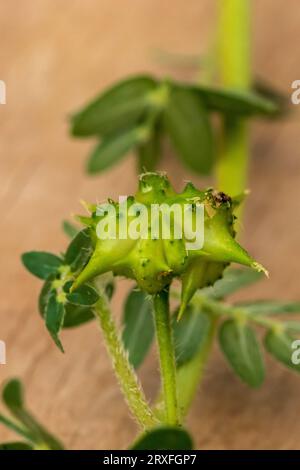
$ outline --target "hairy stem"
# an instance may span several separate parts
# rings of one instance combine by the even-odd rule
[[[106,347],[112,360],[114,370],[124,396],[131,412],[141,427],[145,429],[149,428],[158,423],[154,416],[152,411],[148,404],[137,377],[133,369],[128,360],[128,357],[118,334],[116,326],[111,314],[107,299],[103,293],[95,306],[95,312],[103,332]]]
[[[163,291],[153,296],[154,314],[159,355],[162,381],[164,405],[165,409],[165,419],[168,424],[173,425],[178,424],[178,408],[177,399],[176,376],[175,356],[170,318],[169,303],[169,291]]]
[[[219,0],[219,45],[218,49],[219,59],[219,68],[221,83],[225,87],[243,91],[249,89],[251,83],[250,62],[250,4],[249,0]],[[220,148],[220,153],[216,168],[217,185],[219,189],[233,196],[243,192],[247,183],[247,177],[249,153],[248,136],[248,127],[245,121],[238,117],[227,116],[224,120]]]

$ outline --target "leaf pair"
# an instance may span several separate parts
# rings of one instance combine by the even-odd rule
[[[23,254],[22,259],[24,266],[34,275],[45,280],[39,298],[39,310],[45,322],[46,326],[54,341],[61,351],[63,351],[63,347],[59,338],[59,334],[62,328],[74,327],[87,322],[94,318],[92,307],[98,300],[98,295],[96,291],[93,287],[86,284],[82,286],[73,293],[69,291],[75,275],[78,270],[82,269],[87,262],[92,252],[92,243],[87,228],[78,233],[72,240],[64,256],[58,257],[50,253],[42,252],[30,252]]]
[[[295,371],[300,371],[300,351],[295,350],[295,340],[291,334],[300,332],[300,321],[280,321],[267,318],[272,315],[292,314],[300,312],[300,302],[264,301],[259,301],[235,304],[230,306],[227,302],[225,306],[221,300],[242,288],[248,286],[262,278],[262,274],[249,269],[237,269],[229,267],[224,272],[222,279],[218,280],[212,287],[201,289],[196,296],[189,308],[201,308],[207,316],[211,313],[230,317],[221,324],[219,331],[219,342],[226,359],[233,370],[244,382],[253,387],[257,387],[261,385],[265,377],[265,369],[263,357],[255,330],[249,325],[252,323],[268,327],[264,340],[265,349],[277,360]],[[183,351],[188,351],[188,347],[192,347],[193,341],[188,341]],[[180,329],[180,322],[176,328]],[[189,316],[187,314],[182,320]],[[293,363],[293,353],[295,358]]]
[[[263,95],[255,92],[245,92],[196,86],[170,81],[160,82],[150,76],[138,75],[120,82],[99,96],[72,117],[71,124],[71,133],[77,137],[93,137],[102,138],[91,154],[87,167],[90,174],[102,171],[119,161],[128,151],[135,150],[138,156],[140,169],[151,171],[155,169],[159,157],[160,141],[165,133],[169,137],[179,157],[186,166],[197,173],[209,174],[214,162],[214,140],[210,114],[216,112],[226,115],[238,115],[244,117],[250,117],[254,115],[273,116],[278,112],[278,104]]]
[[[250,386],[257,387],[261,385],[265,376],[265,368],[263,358],[255,331],[249,324],[249,322],[259,323],[259,318],[271,315],[300,312],[300,302],[265,301],[250,302],[234,304],[231,309],[227,303],[227,307],[236,317],[227,319],[219,328],[219,340],[221,348],[227,360],[234,371],[240,378]],[[224,272],[222,279],[218,280],[213,286],[200,291],[201,296],[205,295],[209,299],[220,300],[234,293],[240,289],[248,286],[258,281],[263,277],[261,273],[248,269],[237,269],[229,267]],[[278,360],[294,370],[298,370],[297,365],[293,364],[291,359],[293,351],[292,346],[294,340],[287,332],[300,332],[300,322],[283,322],[277,332],[270,328],[267,332],[264,341],[265,348]],[[220,311],[223,305],[220,301]]]
[[[300,351],[295,351],[295,338],[291,335],[300,333],[300,321],[293,320],[283,321],[276,322],[274,328],[269,329],[264,339],[264,345],[267,351],[276,359],[284,365],[300,373],[299,359],[300,355]],[[300,302],[292,302],[272,301],[269,300],[265,301],[259,301],[240,304],[238,307],[243,309],[249,316],[249,319],[260,320],[260,317],[267,317],[271,315],[282,315],[300,313]],[[294,351],[296,357],[296,361],[293,360]]]
[[[59,338],[59,334],[62,328],[68,328],[78,326],[91,320],[94,318],[92,307],[97,301],[99,297],[95,289],[88,285],[83,285],[74,293],[63,293],[63,300],[61,300],[61,296],[53,286],[54,285],[53,280],[49,279],[44,286],[39,297],[40,312],[44,319],[47,328],[56,344],[63,353],[63,347]]]
[[[265,368],[263,358],[255,332],[248,324],[242,324],[233,320],[226,320],[220,328],[219,337],[220,345],[229,363],[235,372],[244,382],[253,387],[258,387],[263,383],[265,376]],[[295,339],[286,332],[282,331],[277,332],[270,329],[267,333],[264,339],[264,345],[267,351],[277,360],[294,371],[300,372],[300,361],[294,363],[292,359],[294,350],[293,345]]]
[[[91,255],[92,249],[92,242],[88,229],[84,229],[77,233],[70,243],[65,254],[59,257],[51,253],[39,251],[35,251],[27,252],[22,255],[22,261],[27,270],[32,274],[40,279],[47,280],[52,275],[57,275],[63,267],[69,267],[71,272],[75,273],[85,265]]]
[[[13,379],[6,384],[3,390],[2,398],[4,403],[12,415],[12,419],[0,414],[0,422],[10,429],[14,431],[27,441],[23,442],[14,442],[4,443],[0,445],[0,450],[22,450],[39,449],[60,450],[64,449],[59,440],[47,431],[28,411],[24,403],[23,388],[21,383],[18,379]]]
[[[128,152],[132,149],[136,149],[140,153],[144,164],[150,164],[152,159],[153,143],[155,139],[155,129],[143,123],[149,110],[155,111],[157,104],[153,102],[151,92],[157,87],[157,83],[153,78],[146,76],[136,76],[121,82],[98,97],[72,117],[72,134],[77,137],[101,136],[101,141],[94,149],[86,166],[89,173],[95,173],[104,170],[117,162]]]

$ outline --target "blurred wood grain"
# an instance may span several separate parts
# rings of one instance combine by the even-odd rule
[[[0,381],[17,375],[24,380],[29,406],[44,424],[60,436],[68,448],[83,449],[126,448],[135,435],[136,429],[120,396],[98,329],[93,323],[63,334],[66,355],[62,355],[54,346],[38,315],[36,301],[40,283],[25,272],[20,263],[20,253],[29,249],[62,250],[67,242],[60,228],[61,220],[80,210],[78,200],[100,200],[105,197],[132,193],[135,188],[135,162],[131,155],[103,176],[89,178],[83,173],[84,160],[93,143],[73,140],[68,136],[67,116],[88,98],[112,82],[128,74],[147,71],[163,76],[174,72],[154,59],[157,48],[177,53],[200,54],[204,52],[213,33],[214,10],[212,1],[122,0],[47,0],[2,2],[0,19],[1,39],[1,61],[0,78],[7,84],[7,104],[0,107],[1,182],[0,187],[1,230],[0,235],[1,258],[0,337],[7,345],[7,366],[0,365]],[[245,244],[254,255],[269,268],[271,278],[243,293],[241,298],[268,298],[299,299],[300,161],[299,109],[283,123],[259,123],[254,126],[250,187],[252,191],[242,232]],[[300,379],[267,359],[268,378],[261,390],[250,390],[233,377],[216,346],[188,421],[198,449],[259,449],[264,448],[295,449],[300,447]],[[298,1],[254,0],[254,72],[289,95],[291,82],[300,78],[299,46],[300,10]],[[142,368],[141,375],[147,394],[152,398],[159,385],[156,359],[153,353]],[[188,174],[178,163],[166,158],[161,165],[177,185],[191,177],[200,185],[208,182]],[[114,302],[115,309],[119,315],[127,283],[122,281]],[[191,71],[175,70],[175,76],[191,78]],[[13,436],[1,427],[0,441]]]

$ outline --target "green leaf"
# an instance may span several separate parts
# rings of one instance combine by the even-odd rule
[[[46,326],[53,339],[55,343],[62,352],[64,352],[64,350],[58,335],[63,325],[64,321],[65,312],[65,308],[63,303],[58,301],[55,293],[51,293],[47,304],[46,309],[45,320]]]
[[[27,270],[34,275],[41,279],[47,279],[48,276],[53,273],[56,273],[58,269],[62,264],[62,259],[57,256],[47,252],[30,251],[32,252],[27,252],[22,255],[22,261]]]
[[[0,444],[0,450],[33,450],[33,446],[30,445],[24,442],[6,442],[8,443],[4,443]]]
[[[45,446],[50,449],[58,450],[63,448],[60,442],[40,425],[30,413],[25,409],[23,388],[21,382],[17,379],[11,379],[4,387],[2,396],[5,404],[16,419],[22,424],[24,431],[19,432],[17,428],[15,430],[26,437],[31,441],[41,446]]]
[[[114,134],[104,138],[96,147],[91,154],[87,164],[87,169],[88,173],[93,174],[103,171],[115,164],[141,141],[141,136],[140,129],[135,128],[116,134]]]
[[[22,427],[17,423],[13,421],[5,416],[1,414],[0,415],[0,423],[4,425],[8,429],[13,431],[24,438],[29,440],[30,441],[34,442],[34,439],[31,433],[26,429],[24,429],[23,425]]]
[[[2,396],[3,400],[6,405],[13,413],[15,409],[17,409],[22,408],[24,405],[23,390],[21,382],[17,379],[12,379],[5,385],[3,389]]]
[[[66,301],[65,306],[65,314],[64,319],[63,328],[69,328],[76,327],[89,321],[95,318],[92,308],[72,304]],[[49,300],[51,293],[55,296],[55,291],[52,287],[52,283],[54,278],[50,276],[48,280],[46,280],[43,286],[39,296],[39,311],[42,317],[44,318],[46,314],[46,310]]]
[[[226,320],[220,328],[219,335],[219,340],[221,348],[230,365],[236,374],[245,382],[252,387],[257,387],[261,385],[264,379],[265,373],[263,360],[255,333],[250,327],[245,324],[242,324],[234,320]]]
[[[260,301],[243,303],[235,304],[240,308],[241,308],[250,315],[274,315],[279,314],[300,313],[300,302],[286,302],[267,300]]]
[[[254,84],[254,89],[258,94],[271,101],[277,106],[278,110],[277,115],[281,116],[288,112],[290,105],[290,100],[288,95],[286,95],[268,83],[262,80],[257,80]]]
[[[65,314],[63,328],[71,328],[76,327],[95,319],[95,316],[92,309],[88,307],[85,307],[68,303],[65,303]]]
[[[62,224],[62,226],[63,230],[67,236],[71,239],[72,239],[76,236],[79,231],[78,227],[77,227],[73,224],[67,220],[64,220]]]
[[[152,430],[144,434],[131,448],[133,450],[193,450],[193,442],[190,436],[187,431],[182,428],[173,427],[169,426],[163,426]]]
[[[85,228],[79,232],[71,242],[66,252],[65,257],[65,263],[70,266],[72,271],[75,272],[82,269],[85,265],[89,259],[93,250],[93,247],[89,229]]]
[[[229,267],[225,269],[223,276],[220,280],[216,281],[212,287],[208,287],[201,290],[201,294],[203,294],[216,299],[221,299],[230,295],[241,289],[258,281],[261,280],[264,275],[262,272],[258,272],[252,269],[237,269]]]
[[[161,136],[160,129],[156,128],[152,130],[151,135],[146,141],[137,146],[137,150],[138,162],[139,166],[139,170],[141,173],[147,171],[154,171],[157,165],[160,155],[160,140]]]
[[[244,116],[262,115],[269,116],[275,116],[279,111],[277,103],[253,91],[246,91],[227,89],[220,89],[202,86],[194,86],[190,87],[201,99],[208,109],[215,111],[222,112],[231,116],[234,114]]]
[[[118,83],[93,100],[79,112],[72,117],[71,128],[72,134],[77,137],[84,137],[94,135],[113,133],[125,127],[135,125],[145,112],[150,103],[149,94],[156,86],[156,81],[149,76],[136,76]]]
[[[39,311],[42,317],[44,318],[46,314],[46,309],[51,293],[55,295],[55,288],[54,290],[52,286],[53,280],[57,277],[54,275],[50,275],[43,285],[39,295],[38,301],[38,305]]]
[[[142,363],[151,345],[154,335],[154,327],[152,315],[152,305],[144,292],[136,290],[132,290],[128,296],[125,305],[123,317],[123,325],[124,327],[122,337],[126,351],[128,351],[130,363],[136,368]]]
[[[173,87],[171,93],[168,104],[165,110],[165,124],[167,132],[175,149],[182,160],[189,168],[198,173],[203,174],[209,174],[212,168],[214,159],[214,143],[212,129],[207,110],[197,95],[191,90],[183,88]]]
[[[110,282],[106,282],[105,287],[105,293],[107,296],[109,300],[111,300],[113,296],[115,290],[115,286],[113,280],[108,281]]]
[[[68,301],[69,302],[76,305],[83,306],[91,306],[95,304],[98,300],[99,296],[96,290],[92,287],[88,285],[84,284],[79,287],[73,292],[67,294],[66,297]]]
[[[175,349],[176,361],[178,368],[193,358],[196,353],[200,350],[207,336],[210,329],[211,321],[210,317],[204,313],[195,309],[190,306],[188,306],[180,321],[177,321],[177,312],[173,319],[173,332]]]
[[[277,332],[270,330],[266,335],[264,341],[264,345],[267,350],[273,357],[286,366],[291,369],[295,371],[300,372],[300,364],[295,364],[292,360],[295,350],[292,346],[296,338],[292,338],[289,334],[284,331]]]

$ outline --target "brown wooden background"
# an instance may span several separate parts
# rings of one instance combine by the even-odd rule
[[[0,78],[7,83],[7,105],[0,107],[1,182],[0,187],[1,255],[0,338],[6,341],[8,365],[0,367],[0,380],[17,375],[25,381],[29,406],[41,420],[61,437],[68,448],[125,448],[137,432],[118,391],[97,327],[92,324],[62,334],[66,352],[64,356],[55,348],[37,313],[36,299],[41,284],[23,270],[19,260],[20,252],[32,249],[60,250],[64,248],[66,240],[60,229],[60,221],[79,209],[78,199],[93,200],[132,192],[135,187],[135,161],[131,156],[102,177],[88,178],[83,172],[83,163],[92,143],[70,140],[67,130],[67,114],[105,86],[129,73],[152,71],[162,76],[171,71],[154,60],[153,51],[158,48],[181,53],[202,53],[213,31],[213,2],[209,0],[52,0],[28,1],[11,0],[2,3],[0,18],[1,43]],[[250,186],[253,194],[249,197],[243,240],[251,252],[270,269],[271,279],[243,294],[244,298],[265,297],[300,299],[299,220],[300,147],[299,112],[282,124],[255,124]],[[267,380],[260,390],[253,392],[233,377],[216,347],[207,369],[207,374],[188,421],[198,448],[236,449],[241,448],[300,448],[300,379],[269,360]],[[291,82],[300,78],[299,44],[300,36],[300,8],[298,0],[254,0],[254,60],[256,73],[289,93]],[[152,397],[158,386],[157,365],[152,354],[141,371],[147,393]],[[180,166],[169,159],[162,164],[177,185],[189,176]],[[126,284],[124,280],[114,304],[118,312]],[[0,440],[12,436],[0,428]]]

